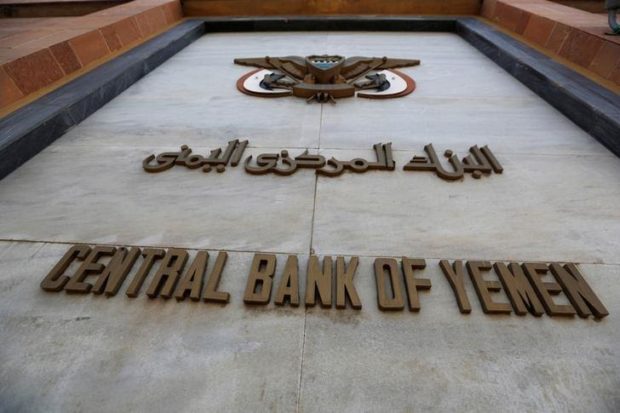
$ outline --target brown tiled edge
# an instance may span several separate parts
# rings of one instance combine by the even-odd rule
[[[620,38],[616,36],[605,36],[606,17],[571,8],[543,0],[484,0],[481,15],[507,30],[521,36],[534,45],[555,56],[568,61],[608,82],[609,85],[620,87]]]
[[[199,17],[259,17],[282,16],[355,16],[359,15],[372,16],[410,16],[463,15],[478,15],[480,8],[480,0],[183,0],[183,7],[186,16]]]
[[[11,61],[3,63],[0,67],[0,116],[6,115],[42,95],[71,80],[81,74],[148,40],[181,21],[183,16],[180,0],[137,0],[88,15],[93,21],[93,29],[77,36],[71,37]],[[98,17],[104,23],[100,28],[97,22]]]

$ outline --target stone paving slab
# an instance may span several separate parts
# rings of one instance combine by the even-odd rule
[[[362,99],[343,100],[323,111],[321,127],[321,148],[368,148],[379,138],[390,140],[400,149],[411,149],[433,142],[449,145],[455,150],[467,150],[469,146],[483,141],[498,150],[520,153],[609,153],[605,148],[530,90],[461,38],[450,33],[438,33],[421,36],[405,35],[408,41],[399,41],[397,34],[330,33],[329,40],[339,52],[348,55],[363,53],[385,54],[420,58],[421,66],[401,69],[416,80],[417,88],[413,94],[405,98],[379,101]]]
[[[52,145],[0,183],[0,239],[135,244],[237,250],[305,253],[309,251],[315,180],[314,174],[300,174],[285,178],[273,175],[255,177],[246,173],[242,166],[230,167],[222,174],[178,167],[161,173],[149,174],[142,169],[142,162],[149,154],[170,151],[179,151],[179,147],[153,147],[155,151],[138,148],[70,146]],[[209,148],[195,147],[195,153],[208,154]],[[261,153],[266,150],[247,149],[245,155]]]
[[[415,409],[430,410],[582,410],[613,411],[618,407],[619,327],[615,315],[620,309],[615,286],[619,265],[581,265],[582,272],[612,315],[601,321],[524,316],[484,316],[468,279],[465,287],[473,306],[471,315],[460,315],[450,289],[435,260],[427,260],[427,269],[416,276],[431,279],[432,290],[420,293],[420,313],[378,311],[372,257],[361,257],[354,284],[362,302],[362,310],[278,307],[271,303],[264,307],[247,307],[241,302],[252,253],[230,253],[218,290],[232,294],[227,306],[170,300],[126,297],[123,291],[111,298],[45,292],[38,287],[41,280],[69,246],[64,244],[20,243],[0,242],[4,270],[0,275],[0,359],[2,363],[0,397],[8,411],[83,410],[192,410],[210,408],[237,411],[323,411],[332,409],[386,411]],[[285,255],[279,257],[274,283],[280,282]],[[307,256],[300,255],[302,294]],[[494,300],[508,302],[502,292]],[[554,300],[564,304],[562,295]]]
[[[422,148],[415,152],[401,151],[395,153],[396,171],[373,171],[362,174],[347,173],[337,178],[319,177],[317,188],[313,240],[313,248],[318,254],[404,255],[413,254],[435,258],[463,258],[551,260],[618,264],[619,237],[612,235],[620,231],[620,215],[616,206],[620,200],[620,185],[617,179],[620,173],[620,163],[613,155],[567,156],[524,155],[495,153],[505,169],[503,174],[491,174],[478,180],[466,175],[462,181],[447,182],[431,172],[403,171],[402,167],[414,154],[425,155]],[[370,151],[325,149],[320,152],[344,161],[359,157],[374,159]]]
[[[285,100],[265,99],[242,96],[235,89],[226,96],[212,96],[204,95],[200,98],[189,102],[185,100],[155,100],[145,101],[120,99],[107,105],[62,138],[60,145],[70,144],[103,146],[112,145],[131,147],[153,148],[157,146],[182,145],[219,147],[234,138],[249,139],[252,146],[259,147],[318,147],[318,139],[321,109],[320,105],[307,105],[303,102],[297,102],[293,105]]]
[[[400,312],[390,313],[378,311],[376,304],[376,291],[371,258],[361,258],[355,284],[364,307],[360,312],[311,309],[307,313],[300,406],[300,411],[308,413],[328,410],[347,411],[466,411],[495,412],[499,410],[514,411],[615,411],[620,405],[617,389],[620,384],[620,337],[617,318],[612,316],[598,323],[592,320],[537,318],[530,316],[491,316],[483,314],[468,279],[466,286],[472,305],[472,313],[466,316],[459,313],[450,288],[435,260],[427,260],[427,268],[417,276],[431,279],[432,287],[429,292],[420,292],[421,309],[419,313]],[[582,265],[582,272],[613,315],[620,308],[615,285],[620,274],[618,266]],[[495,300],[507,302],[502,292]]]
[[[610,152],[587,134],[539,99],[438,97],[426,98],[416,96],[415,91],[410,100],[384,102],[341,102],[337,108],[324,109],[321,131],[321,148],[370,148],[378,140],[391,141],[397,149],[417,149],[431,142],[458,151],[466,150],[471,146],[488,144],[493,150],[511,153],[530,154],[605,154]]]
[[[0,241],[0,253],[0,406],[9,411],[114,411],[195,410],[257,411],[532,410],[617,411],[620,369],[617,278],[619,274],[619,160],[454,34],[317,34],[265,34],[252,44],[252,34],[205,36],[160,67],[0,182]],[[231,250],[220,288],[232,294],[227,306],[118,295],[112,298],[45,293],[38,284],[73,242]],[[421,58],[430,64],[406,70],[419,82],[419,94],[381,103],[354,99],[320,107],[292,99],[263,101],[239,94],[232,83],[246,69],[229,64],[236,54],[268,49],[279,54],[333,51],[347,55],[370,54]],[[468,278],[465,285],[474,309],[468,317],[459,313],[447,281],[437,266],[437,258],[461,259],[572,261],[580,263],[585,277],[612,315],[601,321],[483,315]],[[308,252],[321,254],[361,256],[355,283],[363,304],[362,311],[244,306],[242,297],[253,252],[300,253],[300,276],[303,287]],[[372,159],[372,143],[393,141],[398,169],[324,178],[304,169],[289,177],[249,175],[239,166],[220,174],[176,167],[160,174],[147,174],[140,163],[148,155],[191,145],[196,153],[207,153],[237,136],[251,139],[247,156],[290,148],[293,155],[308,147],[345,161],[358,157]],[[405,256],[428,259],[424,275],[434,283],[430,293],[422,293],[420,314],[379,312],[372,263],[375,256]],[[432,173],[401,171],[403,164],[430,142],[464,156],[468,146],[489,144],[504,167],[504,174],[447,183]],[[202,75],[211,58],[222,74],[214,80]],[[450,88],[454,78],[448,66],[470,77]],[[276,283],[280,280],[285,255],[279,255]],[[385,123],[374,114],[384,112]]]
[[[248,137],[252,146],[273,146],[318,147],[321,110],[321,105],[307,105],[302,100],[272,99],[246,96],[240,93],[235,86],[237,79],[253,69],[232,64],[235,57],[253,56],[263,43],[272,55],[287,55],[292,53],[311,54],[327,35],[279,34],[259,34],[247,33],[230,35],[210,34],[205,36],[188,46],[68,133],[59,144],[144,146],[181,144],[196,145],[220,145],[235,137]],[[296,39],[303,45],[291,48]]]
[[[297,403],[304,323],[303,310],[273,309],[263,311],[245,307],[241,299],[252,254],[230,254],[220,282],[220,291],[229,291],[232,297],[229,305],[168,301],[161,299],[150,300],[143,294],[133,300],[125,296],[123,288],[116,297],[82,296],[48,293],[39,288],[39,282],[68,248],[65,244],[11,243],[0,242],[3,270],[0,276],[0,330],[4,332],[0,336],[0,395],[2,410],[35,412],[64,411],[191,411],[209,409],[235,411],[294,411]]]
[[[128,145],[147,146],[154,144],[218,145],[229,137],[248,136],[253,146],[367,148],[379,139],[390,139],[399,149],[413,149],[432,141],[461,146],[452,149],[465,149],[483,139],[495,149],[520,153],[607,153],[606,149],[458,36],[448,33],[435,33],[419,36],[409,33],[266,33],[209,34],[190,45],[67,134],[58,144]],[[416,57],[422,60],[421,66],[403,69],[417,81],[417,90],[407,98],[379,101],[360,99],[340,100],[337,105],[308,105],[298,99],[266,99],[241,95],[234,86],[236,79],[251,69],[231,64],[234,57],[254,55],[256,49],[265,49],[272,55],[309,54],[328,43],[330,51],[348,56],[362,53],[380,55]],[[320,129],[320,143],[316,140]]]

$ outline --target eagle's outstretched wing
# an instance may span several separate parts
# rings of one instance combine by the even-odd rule
[[[304,57],[296,56],[272,57],[267,56],[262,58],[240,58],[234,59],[234,63],[241,65],[259,67],[258,68],[279,70],[285,73],[294,79],[298,80],[302,80],[307,71]]]
[[[251,66],[266,69],[274,69],[274,66],[270,62],[268,57],[261,58],[238,58],[234,59],[234,63],[240,65],[247,66]]]
[[[356,56],[345,59],[341,72],[342,76],[348,81],[354,80],[362,76],[372,70],[383,70],[392,68],[396,68],[414,66],[420,64],[420,60],[414,59],[397,59],[382,57],[366,57]]]

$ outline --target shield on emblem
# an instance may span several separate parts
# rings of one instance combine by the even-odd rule
[[[323,84],[330,83],[340,72],[341,67],[345,60],[344,57],[336,55],[314,55],[306,57],[306,61],[309,72],[315,77],[316,83]]]

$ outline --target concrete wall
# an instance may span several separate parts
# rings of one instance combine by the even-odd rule
[[[618,286],[620,233],[620,160],[456,35],[441,33],[260,33],[208,35],[189,46],[0,182],[0,411],[329,411],[617,411],[620,407],[620,290]],[[174,247],[230,252],[219,288],[232,294],[229,305],[125,297],[124,289],[115,297],[44,292],[38,284],[73,242],[97,244]],[[469,278],[465,285],[474,309],[470,315],[459,314],[450,286],[437,265],[440,258],[576,262],[611,314],[603,320],[483,314]],[[232,64],[233,57],[304,55],[323,52],[422,59],[421,66],[403,70],[417,80],[417,90],[406,98],[378,101],[351,98],[333,105],[308,104],[295,98],[263,99],[239,94],[234,82],[249,69]],[[363,305],[361,311],[312,308],[248,307],[241,301],[252,257],[256,251],[278,253],[277,283],[287,254],[298,254],[303,270],[309,254],[360,256],[355,282]],[[248,175],[240,166],[219,174],[177,167],[157,175],[142,170],[144,157],[189,144],[197,153],[206,153],[235,137],[248,138],[252,155],[288,148],[293,155],[306,150],[342,159],[372,156],[372,143],[392,141],[397,169],[319,178],[304,169],[289,177]],[[421,311],[388,313],[378,310],[372,262],[378,256],[426,258],[428,267],[420,275],[432,281],[432,291],[421,293]],[[489,145],[505,168],[504,174],[447,183],[431,173],[402,171],[402,165],[429,143],[464,155],[472,144]],[[508,302],[502,291],[496,301]]]

